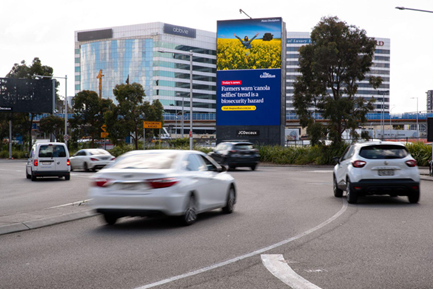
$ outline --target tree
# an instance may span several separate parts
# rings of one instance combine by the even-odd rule
[[[39,125],[40,131],[44,132],[48,134],[54,134],[54,135],[57,140],[62,139],[63,139],[62,132],[65,123],[64,118],[58,117],[54,115],[49,115],[49,116],[42,118],[41,119]]]
[[[90,136],[91,140],[91,146],[94,147],[94,140],[98,138],[101,131],[101,127],[104,123],[104,113],[109,107],[112,102],[112,100],[100,99],[96,92],[92,91],[85,90],[80,92],[75,96],[74,100],[73,113],[73,117],[69,121],[71,126],[74,130],[74,135],[86,136]]]
[[[47,76],[52,78],[53,74],[53,68],[46,66],[42,65],[40,58],[35,57],[33,61],[31,66],[28,66],[24,60],[19,64],[15,63],[13,67],[10,71],[6,76],[7,78],[26,79],[32,79],[36,78],[35,75],[40,75]],[[33,113],[13,113],[14,131],[22,135],[24,139],[28,139],[29,145],[29,151],[32,146],[32,130],[34,115]],[[56,80],[56,89],[59,84]],[[58,98],[57,91],[56,93],[56,101]],[[25,137],[27,134],[27,138]]]
[[[142,85],[135,83],[127,84],[116,85],[113,92],[118,103],[119,104],[110,106],[104,115],[105,122],[106,122],[110,140],[115,144],[126,137],[131,136],[135,145],[135,149],[138,150],[138,140],[143,137],[143,121],[159,121],[163,122],[163,108],[161,104],[158,100],[151,104],[148,102],[143,100],[145,95]]]
[[[301,75],[297,77],[294,87],[294,106],[300,119],[300,124],[308,130],[314,144],[328,135],[335,145],[342,142],[342,133],[349,128],[353,137],[357,139],[358,135],[355,130],[358,126],[366,121],[366,114],[373,109],[374,97],[367,101],[360,97],[355,96],[358,89],[358,82],[363,81],[372,66],[376,43],[375,39],[367,37],[365,31],[341,21],[336,17],[323,17],[319,23],[315,26],[311,34],[311,44],[301,47],[299,60]],[[313,106],[321,112],[324,119],[329,120],[328,125],[323,125],[315,121],[308,109]],[[375,90],[381,83],[381,78],[370,78],[369,82]]]

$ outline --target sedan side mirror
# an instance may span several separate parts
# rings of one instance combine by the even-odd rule
[[[333,161],[334,160],[336,164],[340,164],[340,157],[333,157]]]

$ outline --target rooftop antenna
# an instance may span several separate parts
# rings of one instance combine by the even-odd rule
[[[240,14],[244,13],[245,15],[251,19],[253,18],[249,16],[246,12],[241,9],[239,9]]]

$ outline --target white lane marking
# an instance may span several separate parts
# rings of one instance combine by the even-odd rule
[[[262,254],[261,256],[262,262],[267,269],[276,277],[289,286],[293,289],[321,289],[321,288],[310,282],[297,274],[286,262],[281,254],[276,254],[270,255]]]
[[[79,206],[86,203],[92,199],[87,199],[89,200],[84,200],[70,203],[56,206],[50,207],[50,209],[53,208],[58,208],[68,206],[73,206],[77,205]]]
[[[317,226],[295,236],[277,243],[261,249],[242,255],[232,259],[193,271],[189,272],[152,283],[141,286],[136,289],[145,289],[162,285],[178,280],[199,274],[224,266],[228,265],[253,256],[258,255],[273,249],[291,242],[301,238],[311,233],[324,227],[335,220],[345,212],[348,206],[344,198],[343,200],[343,204],[341,209],[333,216],[327,220]]]
[[[315,170],[311,171],[303,171],[306,172],[321,173],[333,173],[333,170]]]

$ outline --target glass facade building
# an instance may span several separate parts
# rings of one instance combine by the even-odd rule
[[[102,75],[101,82],[101,98],[111,98],[116,104],[113,88],[118,84],[125,84],[128,80],[130,84],[135,82],[142,85],[146,95],[145,100],[152,102],[158,99],[162,104],[166,113],[174,114],[183,110],[189,112],[190,92],[190,57],[188,53],[193,52],[192,74],[193,84],[193,113],[215,113],[216,67],[215,33],[157,22],[153,23],[116,27],[96,30],[75,31],[75,93],[85,90],[91,90],[99,93],[99,81],[97,77],[100,71]],[[162,50],[166,52],[158,52]]]
[[[377,43],[376,49],[374,55],[373,66],[370,72],[363,81],[358,83],[359,88],[356,97],[362,97],[369,101],[373,96],[375,98],[374,109],[373,113],[383,113],[383,105],[384,107],[384,114],[389,113],[390,97],[389,99],[390,77],[390,39],[382,38],[375,38]],[[295,115],[295,112],[293,104],[294,86],[293,86],[297,76],[302,74],[298,72],[299,66],[299,53],[298,51],[301,46],[309,44],[311,41],[309,32],[287,32],[287,39],[286,64],[286,106],[287,114]],[[381,77],[383,81],[379,88],[375,90],[369,83],[369,77],[372,76]],[[314,106],[310,110],[314,111]]]

